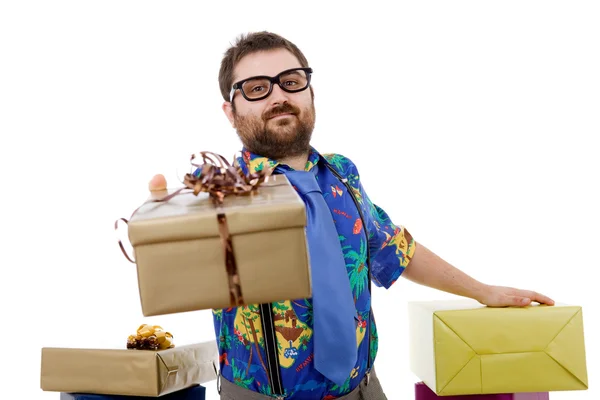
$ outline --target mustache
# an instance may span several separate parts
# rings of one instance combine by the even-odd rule
[[[300,112],[299,108],[289,103],[283,103],[272,108],[265,112],[262,117],[264,121],[265,121],[277,115],[289,113],[297,116]]]

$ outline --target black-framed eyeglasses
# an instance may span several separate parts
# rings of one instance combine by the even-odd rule
[[[308,88],[310,84],[312,72],[312,68],[294,68],[286,70],[274,77],[264,76],[256,76],[244,79],[233,84],[230,94],[230,102],[232,102],[235,91],[239,89],[243,96],[248,101],[256,101],[261,100],[269,96],[272,92],[273,84],[277,84],[283,90],[289,93],[295,93],[300,92]]]

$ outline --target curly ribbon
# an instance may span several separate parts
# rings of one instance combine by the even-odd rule
[[[192,189],[195,195],[201,192],[207,192],[215,202],[220,205],[226,196],[231,195],[247,195],[256,190],[268,177],[271,173],[270,169],[245,175],[239,166],[234,167],[220,155],[210,152],[200,152],[204,163],[200,164],[192,162],[190,163],[201,171],[198,177],[192,174],[186,174],[184,178],[184,183],[188,189]],[[195,159],[195,155],[191,155],[191,162]],[[172,197],[175,193],[169,196]]]
[[[174,347],[172,334],[164,331],[162,327],[157,325],[152,326],[147,324],[142,324],[137,330],[136,335],[129,335],[127,342],[127,348],[131,349],[148,350],[162,350]]]
[[[240,306],[244,303],[236,261],[234,256],[232,240],[228,227],[226,214],[222,208],[225,197],[232,195],[238,196],[248,195],[257,190],[262,183],[266,181],[273,171],[267,168],[259,172],[251,173],[246,175],[239,166],[235,167],[220,155],[207,151],[199,153],[203,161],[202,165],[195,162],[196,154],[191,155],[190,163],[200,171],[196,174],[187,173],[184,178],[184,187],[160,199],[156,199],[149,202],[162,202],[167,201],[176,196],[186,189],[192,190],[195,196],[202,192],[208,193],[217,210],[217,218],[221,240],[223,246],[225,262],[228,279],[231,306]],[[124,255],[130,262],[135,263],[128,255],[119,239],[119,245]],[[117,223],[121,220],[128,224],[128,219],[120,218],[115,223],[115,230],[119,229]],[[139,208],[133,212],[132,216],[136,213]]]

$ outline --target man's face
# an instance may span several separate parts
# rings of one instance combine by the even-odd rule
[[[232,125],[236,130],[245,148],[253,153],[276,160],[301,155],[308,152],[315,121],[315,113],[313,100],[310,88],[296,93],[289,93],[281,89],[277,84],[273,84],[272,92],[267,98],[256,101],[247,101],[238,89],[233,98],[233,108],[231,103],[224,103],[223,108]],[[273,77],[285,70],[302,67],[295,56],[287,50],[279,49],[253,53],[242,58],[235,69],[233,82],[256,76],[263,75]]]

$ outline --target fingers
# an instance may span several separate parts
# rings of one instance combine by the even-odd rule
[[[150,181],[148,185],[150,191],[154,191],[165,190],[167,185],[166,180],[166,178],[161,174],[156,174]]]
[[[538,293],[534,291],[526,290],[519,290],[514,297],[518,297],[527,299],[526,304],[528,304],[531,302],[536,302],[542,304],[550,305],[554,305],[556,303],[552,299],[542,294]]]
[[[531,292],[530,296],[532,300],[541,304],[553,305],[556,303],[552,299],[542,294],[535,292]]]
[[[542,294],[529,290],[523,290],[510,287],[501,287],[497,286],[492,288],[492,293],[490,293],[491,297],[489,297],[483,303],[489,306],[498,306],[503,307],[510,306],[523,307],[531,305],[532,302],[549,305],[554,305],[555,303],[552,299]]]
[[[531,304],[531,298],[527,297],[517,296],[507,296],[506,299],[507,297],[506,305],[511,306],[526,306],[530,304]]]

